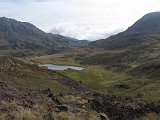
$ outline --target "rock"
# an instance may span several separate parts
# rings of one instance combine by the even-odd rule
[[[44,120],[55,120],[51,113],[49,113],[44,116]]]
[[[23,105],[22,106],[30,108],[32,108],[34,104],[34,102],[30,100],[23,100]]]
[[[101,120],[109,120],[109,119],[106,114],[102,113],[99,114],[101,115],[99,115]]]
[[[49,93],[48,96],[49,97],[53,97],[53,93]]]
[[[59,99],[53,96],[52,98],[51,96],[52,102],[53,100],[56,104],[61,105],[62,105],[60,101],[58,100]]]
[[[6,120],[14,120],[15,119],[14,116],[10,115],[8,115],[3,118]]]
[[[61,104],[57,97],[55,96],[54,95],[54,94],[49,87],[48,89],[44,91],[45,95],[46,93],[48,97],[52,99],[52,102],[53,100],[56,104],[61,105]]]
[[[94,94],[94,98],[93,99],[88,101],[92,108],[93,109],[100,113],[107,113],[108,117],[112,120],[132,120],[140,117],[141,116],[145,115],[146,113],[153,112],[159,114],[160,114],[160,104],[158,103],[154,103],[148,102],[141,100],[137,100],[126,97],[120,97],[112,95],[106,95],[98,94]],[[104,117],[103,115],[102,118]]]
[[[48,96],[53,95],[53,93],[49,87],[48,89],[43,92],[46,94],[48,94]]]
[[[103,105],[101,102],[101,101],[94,99],[95,100],[90,100],[88,101],[90,104],[92,108],[93,109],[99,112],[100,112],[101,108],[102,110],[101,106]]]
[[[62,112],[63,111],[67,112],[68,111],[68,107],[67,106],[59,105],[55,107],[57,108]]]
[[[55,108],[54,110],[55,112],[59,112],[61,111],[57,108]]]
[[[128,85],[124,83],[118,83],[114,85],[116,86],[114,87],[116,87],[120,89],[129,89],[129,85]]]
[[[83,83],[80,79],[79,83],[82,84]]]
[[[86,108],[85,104],[84,106],[83,104],[82,108]]]
[[[58,96],[63,97],[63,93],[60,92]]]
[[[137,93],[137,97],[140,98],[141,98],[146,95],[143,93]]]
[[[0,110],[1,112],[5,112],[9,110],[9,109],[6,105],[0,104]]]

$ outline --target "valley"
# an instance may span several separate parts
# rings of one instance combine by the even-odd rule
[[[67,53],[63,53],[51,56],[45,56],[33,58],[30,60],[38,63],[42,63],[44,64],[46,60],[48,64],[49,63],[56,63],[57,60],[62,62],[58,62],[59,64],[68,65],[71,63],[70,65],[80,65],[84,67],[85,69],[81,71],[72,70],[56,71],[59,73],[71,78],[76,81],[92,89],[102,93],[113,95],[123,96],[127,96],[136,98],[140,98],[145,100],[154,101],[159,101],[160,97],[159,85],[160,85],[158,80],[155,80],[158,78],[149,78],[142,76],[134,76],[136,75],[130,73],[129,71],[133,71],[138,65],[138,63],[132,63],[128,64],[133,66],[133,68],[132,69],[127,66],[122,65],[121,63],[110,66],[110,64],[105,65],[99,64],[96,65],[92,64],[79,64],[76,57],[81,55],[83,54],[80,51],[80,55],[76,52],[75,54],[71,53],[72,54]],[[66,58],[70,58],[67,61]],[[106,58],[109,59],[113,59],[111,58]],[[86,57],[89,55],[85,54],[87,55]]]
[[[0,66],[0,71],[1,76],[0,80],[1,102],[0,113],[1,119],[27,119],[31,120],[42,119],[55,119],[55,118],[59,120],[63,119],[70,120],[78,120],[76,119],[85,120],[94,120],[109,119],[114,120],[121,119],[119,120],[137,119],[143,120],[149,117],[153,119],[158,119],[158,116],[160,104],[157,102],[152,102],[141,100],[134,99],[126,96],[119,97],[112,94],[102,94],[106,92],[101,89],[102,85],[103,84],[99,84],[99,79],[104,80],[97,74],[92,74],[98,72],[98,70],[100,75],[101,73],[97,67],[88,66],[93,70],[89,75],[87,72],[80,74],[79,72],[74,78],[71,74],[70,71],[72,71],[75,75],[76,71],[69,70],[63,72],[48,70],[45,68],[41,68],[34,64],[29,64],[21,60],[5,57],[1,57]],[[78,79],[80,75],[84,77],[84,81],[87,77],[87,81],[84,87],[85,81],[80,82],[74,80],[82,80]],[[99,76],[98,81],[94,82],[90,80],[95,80]],[[111,81],[111,84],[115,83],[115,81]],[[91,85],[87,87],[87,85]],[[100,91],[102,92],[95,92]],[[72,76],[68,77],[70,75]]]
[[[109,38],[99,40],[92,42],[84,40],[80,41],[76,39],[56,34],[46,33],[41,30],[30,23],[22,22],[4,17],[0,18],[0,120],[159,120],[160,108],[160,42],[160,12],[154,12],[145,15],[125,31],[109,37]],[[51,70],[51,68],[47,69],[48,65],[55,67],[63,67],[63,70],[59,69]],[[75,70],[68,67],[80,67],[82,70]]]

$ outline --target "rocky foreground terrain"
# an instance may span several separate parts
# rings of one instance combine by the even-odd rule
[[[153,115],[158,120],[158,114],[160,114],[160,103],[151,102],[147,102],[142,100],[137,100],[127,97],[121,97],[101,94],[90,90],[79,83],[72,80],[53,71],[46,70],[35,65],[31,65],[19,60],[12,58],[1,57],[0,66],[1,64],[0,71],[1,76],[0,81],[0,119],[5,120],[15,120],[19,119],[28,120],[74,120],[129,120],[140,119],[144,116],[149,114]],[[52,84],[54,80],[56,84]],[[45,82],[49,80],[49,83]],[[37,79],[39,82],[38,84]]]

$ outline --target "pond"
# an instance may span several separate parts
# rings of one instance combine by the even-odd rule
[[[84,69],[85,68],[73,66],[65,66],[61,65],[49,64],[44,64],[42,65],[38,65],[41,67],[46,67],[50,70],[68,70],[66,69],[79,70],[80,71]]]

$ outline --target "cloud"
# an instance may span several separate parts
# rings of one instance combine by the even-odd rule
[[[69,37],[77,38],[81,40],[87,39],[88,40],[96,40],[106,38],[110,36],[119,32],[123,31],[123,29],[119,29],[115,28],[111,30],[112,29],[107,26],[95,25],[81,25],[73,23],[59,23],[55,25],[51,31],[52,33],[56,34],[60,34],[66,36],[71,36]]]
[[[14,3],[23,2],[45,2],[56,1],[58,0],[0,0],[0,2],[10,2]]]
[[[0,16],[4,16],[17,19],[17,20],[29,22],[35,25],[41,29],[47,32],[53,32],[81,39],[90,39],[92,40],[104,38],[116,33],[125,29],[134,23],[138,19],[148,12],[156,11],[160,11],[160,6],[159,8],[160,1],[158,0],[144,0],[106,0],[0,0]]]

